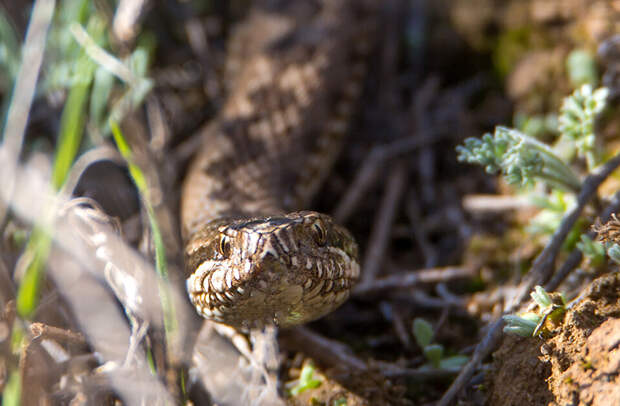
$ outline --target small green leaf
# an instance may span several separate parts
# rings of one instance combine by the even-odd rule
[[[537,326],[541,318],[541,317],[534,313],[527,313],[520,316],[514,315],[506,315],[502,317],[506,324],[503,330],[506,333],[516,334],[525,337],[531,337]]]
[[[564,99],[560,110],[559,123],[559,129],[562,134],[573,140],[580,156],[586,158],[588,164],[588,168],[593,169],[599,162],[599,152],[596,147],[596,139],[594,131],[594,125],[596,117],[605,108],[609,90],[603,87],[594,90],[590,84],[585,84]]]
[[[571,52],[567,58],[566,62],[566,66],[570,82],[575,88],[587,83],[595,85],[598,79],[598,73],[595,59],[587,50],[578,49]]]
[[[100,66],[99,66],[95,73],[91,98],[90,103],[90,120],[98,127],[103,127],[105,124],[104,115],[114,83],[114,76],[106,69]]]
[[[424,347],[424,356],[428,359],[432,366],[438,368],[441,360],[443,356],[444,350],[443,346],[439,344],[432,344]]]
[[[537,285],[534,291],[530,295],[534,301],[538,304],[539,307],[543,310],[550,306],[552,303],[550,296],[548,294],[545,289],[540,286]]]
[[[610,248],[608,248],[607,252],[609,256],[615,263],[620,264],[620,247],[619,245],[614,243]]]
[[[320,386],[322,382],[314,377],[315,368],[309,363],[306,363],[303,367],[301,372],[300,377],[290,389],[291,396],[295,396],[299,394],[308,389],[316,388]]]
[[[332,405],[335,406],[347,406],[347,399],[344,397],[337,399],[333,401]]]
[[[143,47],[138,47],[131,55],[128,62],[130,68],[133,73],[138,77],[145,77],[147,73],[149,62],[149,54],[148,50]]]
[[[433,334],[433,329],[430,323],[425,320],[421,318],[415,318],[413,324],[413,333],[417,343],[422,349],[430,345]]]
[[[590,265],[596,268],[597,267],[602,265],[605,261],[605,248],[603,244],[590,238],[587,234],[582,234],[580,237],[580,242],[577,243],[577,247],[589,261]]]
[[[459,370],[469,361],[469,357],[462,355],[454,355],[456,356],[447,357],[440,360],[439,365],[439,369],[450,370]]]

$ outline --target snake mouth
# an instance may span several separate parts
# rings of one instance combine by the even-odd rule
[[[281,217],[270,217],[263,219],[236,220],[225,224],[218,222],[201,235],[198,246],[201,262],[196,263],[186,283],[190,298],[199,313],[204,317],[245,329],[268,324],[274,324],[285,327],[307,322],[323,316],[342,304],[348,297],[351,288],[359,276],[359,267],[356,244],[348,233],[334,224],[328,216],[313,212],[300,212]]]
[[[245,330],[270,324],[287,327],[308,322],[321,317],[337,308],[348,298],[350,290],[359,272],[359,266],[356,261],[351,264],[351,270],[341,268],[332,261],[318,260],[293,266],[294,258],[275,257],[268,255],[259,263],[246,262],[247,273],[238,272],[236,268],[226,267],[216,261],[204,261],[187,280],[187,287],[192,303],[203,317],[234,326]]]

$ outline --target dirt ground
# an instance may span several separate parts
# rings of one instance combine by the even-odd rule
[[[489,404],[528,405],[568,404],[591,405],[619,404],[620,397],[620,274],[615,272],[595,280],[587,286],[566,314],[562,323],[550,333],[554,336],[548,339],[505,337],[500,348],[493,355],[493,373],[488,375],[489,395]]]

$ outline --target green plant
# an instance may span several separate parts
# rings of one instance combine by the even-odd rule
[[[580,238],[580,242],[576,244],[577,247],[588,260],[590,265],[595,268],[599,267],[605,263],[606,251],[605,247],[602,243],[595,241],[586,234],[582,234]]]
[[[555,189],[548,194],[543,195],[539,194],[531,196],[531,202],[537,207],[541,209],[530,221],[526,231],[532,234],[548,234],[558,227],[565,212],[573,207],[576,203],[574,196],[561,190]]]
[[[607,99],[609,92],[607,88],[599,88],[595,90],[588,83],[576,90],[569,97],[565,98],[560,110],[559,123],[559,129],[562,134],[574,142],[579,156],[585,158],[590,170],[600,163],[600,153],[596,147],[596,138],[594,129],[595,117],[605,108]]]
[[[415,340],[422,350],[429,363],[421,368],[429,368],[429,367],[447,370],[459,370],[468,360],[467,356],[460,355],[450,356],[446,357],[444,347],[440,344],[432,343],[433,331],[432,327],[429,322],[421,318],[416,318],[413,322],[412,329]]]
[[[514,123],[517,129],[529,136],[538,139],[547,134],[553,134],[557,135],[558,131],[558,117],[556,113],[551,113],[544,115],[527,115],[520,113],[516,113],[514,119]]]
[[[530,295],[538,307],[538,312],[529,312],[518,315],[508,315],[502,316],[506,324],[503,330],[506,333],[514,334],[526,337],[542,335],[547,334],[550,330],[547,325],[548,321],[555,325],[562,319],[566,309],[566,301],[563,295],[556,293],[549,294],[545,289],[540,286],[536,286],[534,290]]]
[[[509,184],[517,186],[526,186],[531,185],[538,181],[542,181],[553,187],[573,192],[579,192],[581,184],[579,179],[568,165],[559,158],[549,146],[514,129],[498,126],[493,135],[487,133],[481,139],[473,138],[466,139],[463,146],[457,146],[458,160],[481,165],[491,174],[502,173]]]
[[[321,385],[322,381],[314,377],[315,369],[313,365],[309,362],[304,364],[300,373],[299,379],[289,382],[286,386],[292,396],[295,396],[299,394],[308,389],[316,388]],[[346,405],[346,399],[345,402]]]
[[[528,186],[540,181],[552,187],[575,193],[579,191],[582,183],[565,160],[561,158],[553,148],[516,129],[498,126],[493,134],[487,133],[481,139],[469,138],[464,141],[464,145],[457,146],[458,160],[481,165],[491,174],[501,173],[509,184],[521,187]],[[585,158],[590,169],[601,163],[600,153],[596,148],[594,125],[596,116],[605,108],[609,91],[605,88],[593,89],[591,85],[585,84],[564,100],[558,120],[558,128],[561,134],[560,141],[573,143],[579,156]],[[543,121],[535,123],[534,128],[527,129],[527,119],[520,117],[521,127],[533,134],[542,132]]]
[[[568,56],[566,62],[566,67],[570,82],[576,87],[586,84],[596,85],[598,78],[597,68],[595,58],[587,51],[582,49],[578,49],[571,52]]]
[[[559,227],[566,212],[574,208],[577,203],[575,195],[558,189],[553,189],[547,194],[530,194],[530,200],[534,206],[540,208],[540,211],[530,219],[528,224],[525,229],[530,235],[545,236],[552,235]],[[574,248],[579,241],[583,233],[586,226],[586,219],[578,219],[567,236],[562,245],[563,249],[570,250]]]
[[[506,315],[502,317],[506,324],[503,330],[505,333],[514,334],[524,337],[531,337],[536,329],[541,319],[539,315],[535,313],[529,312],[518,315]]]
[[[493,174],[501,173],[508,184],[521,188],[530,187],[542,183],[548,188],[536,188],[536,194],[531,195],[534,204],[542,209],[532,220],[526,230],[532,235],[552,235],[558,228],[566,212],[575,206],[577,193],[581,190],[581,181],[570,165],[576,155],[585,160],[589,171],[602,163],[603,154],[596,141],[595,126],[596,117],[604,110],[609,92],[606,88],[593,89],[591,85],[585,84],[564,99],[556,122],[554,115],[528,117],[522,115],[516,117],[520,130],[500,126],[496,127],[494,134],[487,133],[481,138],[469,138],[456,148],[459,161],[483,165],[487,172]],[[584,231],[586,220],[578,219],[562,245],[565,249],[574,249]],[[553,147],[535,139],[532,135],[550,134],[556,124],[559,135]],[[580,247],[587,250],[586,254],[592,259],[596,257],[595,247],[582,241]]]
[[[612,244],[607,250],[608,255],[615,263],[620,264],[620,246],[617,244]]]

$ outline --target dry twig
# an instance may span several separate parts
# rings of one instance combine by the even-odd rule
[[[410,288],[421,283],[436,283],[458,278],[472,277],[475,273],[475,270],[468,267],[446,267],[442,268],[433,268],[414,271],[403,272],[382,278],[376,279],[365,284],[358,285],[354,290],[353,294],[357,296],[364,295],[371,292],[375,292],[390,289],[405,289]]]
[[[0,226],[4,222],[6,213],[15,184],[17,163],[21,152],[24,134],[32,102],[34,98],[36,84],[45,48],[45,43],[48,29],[52,20],[55,7],[55,0],[39,0],[34,3],[32,15],[23,47],[22,60],[13,91],[13,97],[6,115],[7,119],[4,132],[3,142],[0,146],[0,159],[5,162],[0,186],[9,197],[4,204],[0,199]]]
[[[434,133],[423,137],[409,137],[398,140],[384,146],[376,147],[368,156],[359,170],[351,185],[345,192],[334,212],[333,217],[340,223],[344,223],[355,211],[367,191],[374,183],[381,172],[381,168],[386,162],[399,156],[405,155],[414,151],[426,145],[434,144],[446,138]],[[191,149],[193,145],[187,145],[187,150]]]
[[[86,341],[83,334],[60,328],[36,322],[30,325],[30,330],[35,338],[50,339],[61,343],[65,343],[77,345],[85,345]]]
[[[140,31],[138,25],[140,19],[144,12],[145,6],[148,6],[148,0],[121,0],[117,8],[114,18],[112,30],[117,39],[123,42],[131,42]]]
[[[335,365],[342,364],[356,370],[365,370],[368,368],[365,362],[353,354],[348,346],[322,336],[305,327],[298,327],[291,330],[285,330],[280,332],[280,337],[284,346],[302,352],[326,365]]]
[[[388,182],[384,196],[374,222],[373,228],[369,239],[368,248],[363,261],[364,270],[359,286],[362,287],[368,286],[371,282],[375,280],[379,272],[389,240],[390,233],[398,204],[402,193],[406,184],[407,172],[407,165],[403,162],[397,162],[390,173]]]

